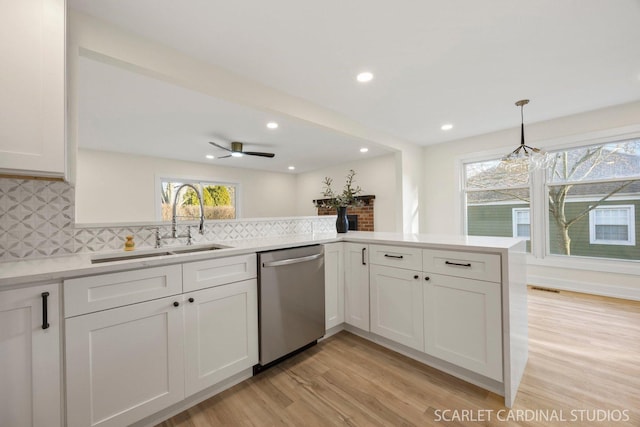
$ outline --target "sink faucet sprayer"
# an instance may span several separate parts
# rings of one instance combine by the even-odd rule
[[[172,213],[172,238],[177,238],[177,224],[176,220],[177,216],[176,211],[177,207],[177,203],[178,197],[180,192],[183,188],[188,187],[194,190],[199,201],[200,213],[199,233],[204,235],[204,212],[203,201],[201,197],[199,192],[195,186],[187,183],[188,184],[183,184],[176,189],[176,192],[174,197]]]
[[[176,218],[178,217],[177,212],[177,204],[179,193],[184,187],[188,187],[194,190],[199,201],[200,213],[199,233],[204,235],[204,210],[202,198],[196,187],[191,184],[183,184],[177,188],[174,196],[172,212],[172,231],[170,236],[162,236],[159,226],[155,228],[155,248],[160,248],[163,239],[172,238],[176,238],[187,237],[187,246],[192,244],[191,226],[187,225],[187,233],[182,235],[177,235],[177,223]]]

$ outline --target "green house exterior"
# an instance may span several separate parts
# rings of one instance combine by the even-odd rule
[[[569,230],[569,235],[571,239],[571,256],[579,256],[635,260],[640,260],[640,204],[640,200],[617,200],[604,202],[599,206],[620,205],[635,205],[635,245],[590,244],[589,218],[588,214],[573,224]],[[513,237],[513,208],[527,208],[529,204],[519,203],[503,204],[469,205],[467,209],[467,235]],[[558,226],[551,216],[549,220],[550,244],[550,254],[564,254],[560,240],[560,234]],[[586,201],[571,202],[568,201],[565,208],[567,218],[572,218],[594,203]],[[530,251],[530,242],[528,241],[526,250]]]

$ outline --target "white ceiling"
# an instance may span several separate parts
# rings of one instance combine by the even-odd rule
[[[249,78],[333,110],[364,125],[422,145],[438,143],[516,126],[521,118],[514,102],[525,97],[532,100],[525,110],[525,121],[529,123],[638,100],[640,96],[640,0],[547,0],[435,1],[329,0],[310,2],[295,0],[250,1],[188,0],[179,2],[168,0],[68,0],[69,6]],[[249,129],[245,133],[208,126],[210,134],[219,133],[222,139],[239,139],[266,143],[246,149],[269,151],[276,140],[264,135],[262,129]],[[184,123],[194,122],[201,113],[191,99],[183,105]],[[375,79],[367,85],[355,82],[355,75],[362,70],[373,71]],[[446,133],[439,128],[446,122],[454,123],[454,129]],[[203,129],[192,125],[193,137],[202,136]],[[251,111],[257,121],[271,119]],[[167,115],[167,128],[173,118]]]
[[[321,167],[391,153],[389,149],[302,121],[279,116],[231,103],[120,68],[80,56],[78,60],[78,141],[82,148],[110,151],[209,163],[216,165],[296,173],[307,172]],[[272,152],[277,155],[272,159],[253,156],[218,159],[230,153],[210,145],[209,140],[228,147],[231,141],[244,142],[243,150]],[[274,130],[267,129],[266,123],[276,121],[280,126]],[[370,150],[364,154],[358,150],[365,146]],[[216,156],[213,160],[206,159],[207,153]],[[295,171],[289,171],[287,166],[295,166]]]

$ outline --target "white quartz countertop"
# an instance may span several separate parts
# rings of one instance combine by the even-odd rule
[[[342,241],[372,244],[384,244],[443,249],[504,253],[522,241],[521,239],[492,237],[420,234],[408,234],[385,232],[350,232],[345,234],[332,233],[291,235],[279,237],[213,242],[206,244],[219,244],[229,247],[210,251],[178,254],[92,264],[90,259],[98,255],[103,256],[107,254],[123,255],[132,253],[124,251],[79,254],[45,258],[0,262],[0,289],[32,283],[48,281],[57,281],[77,277],[187,262],[293,247]],[[153,249],[133,251],[133,253],[153,252]],[[156,251],[176,249],[175,247],[164,247]]]

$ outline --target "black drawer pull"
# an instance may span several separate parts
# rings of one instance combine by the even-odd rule
[[[401,259],[403,259],[403,256],[401,255],[395,255],[385,254],[384,256],[388,258]]]
[[[362,265],[366,265],[365,256],[365,252],[367,248],[365,247],[363,247],[362,250]]]
[[[424,280],[427,281],[431,280],[430,279],[429,275],[428,277],[427,275]]]
[[[174,303],[173,301],[173,306],[176,307],[177,307],[181,304],[177,301],[175,301]]]
[[[43,292],[42,294],[41,292],[42,302],[42,329],[47,329],[51,326],[48,322],[48,309],[47,298],[50,296],[49,292]]]
[[[466,267],[471,267],[471,263],[456,263],[448,261],[445,261],[445,264],[450,265]]]
[[[188,299],[189,303],[193,303],[195,301],[193,297],[191,297]]]
[[[419,279],[419,275],[414,275],[414,279]]]

